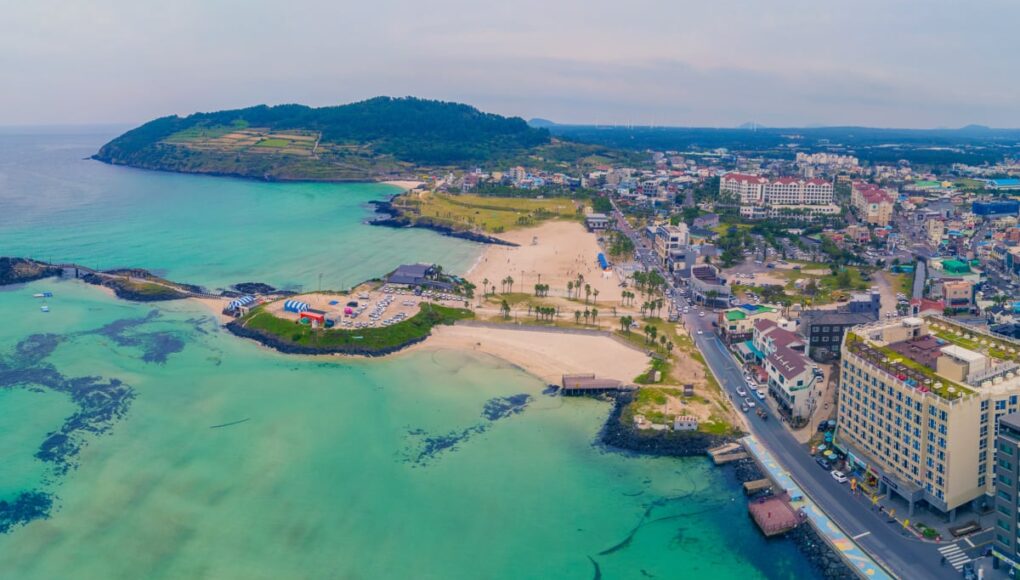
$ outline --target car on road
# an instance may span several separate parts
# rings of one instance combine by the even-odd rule
[[[756,403],[749,397],[745,397],[744,400],[744,404],[752,408],[756,406]]]
[[[703,317],[705,316],[705,312],[704,311],[700,311],[702,312],[699,312],[699,317]]]
[[[698,335],[703,335],[703,331],[702,329],[698,329],[697,332]]]
[[[831,471],[831,475],[836,482],[840,483],[845,483],[849,480],[843,472],[836,470]]]
[[[820,466],[826,470],[831,470],[831,464],[826,458],[822,457],[817,457],[816,461]]]
[[[747,391],[742,386],[738,386],[736,389],[736,394],[737,392],[738,396],[743,397],[747,396]]]
[[[765,398],[764,391],[763,389],[755,389],[754,392],[757,397],[764,402]]]

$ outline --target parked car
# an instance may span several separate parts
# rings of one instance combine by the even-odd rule
[[[845,483],[849,480],[843,472],[834,469],[831,473],[832,478],[839,483]]]
[[[747,396],[747,391],[742,387],[737,387],[736,392],[738,396],[743,397]]]
[[[756,403],[749,397],[745,397],[744,399],[744,403],[749,407],[755,407]]]
[[[831,470],[831,464],[826,458],[822,457],[817,457],[816,461],[820,466],[826,470]]]
[[[755,389],[754,391],[756,395],[760,400],[764,401],[765,399],[764,390],[762,389]]]

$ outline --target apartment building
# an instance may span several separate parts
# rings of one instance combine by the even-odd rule
[[[994,450],[998,419],[1017,410],[1020,399],[1020,343],[956,323],[940,316],[894,318],[857,327],[846,333],[843,342],[835,444],[846,453],[852,470],[874,485],[878,493],[900,496],[908,502],[910,516],[918,503],[922,501],[953,520],[959,507],[991,501],[995,491]]]
[[[686,224],[682,222],[675,226],[671,225],[661,225],[656,228],[654,239],[654,246],[661,265],[668,267],[671,255],[681,252],[683,247],[688,246],[690,241],[688,228]]]
[[[1013,568],[1020,570],[1020,513],[1020,414],[1010,414],[999,419],[995,450],[996,473],[995,497],[996,519],[995,532],[995,540],[992,545],[993,555]]]
[[[856,209],[861,220],[869,224],[884,227],[891,222],[894,209],[895,195],[873,184],[865,182],[853,182],[851,189],[851,204]]]

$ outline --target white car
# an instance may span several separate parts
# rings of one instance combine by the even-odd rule
[[[698,336],[699,335],[703,335],[703,330],[699,329],[697,331]]]
[[[741,397],[745,397],[747,395],[747,391],[742,387],[737,387],[736,391],[737,395]]]
[[[702,311],[699,313],[699,317],[703,317],[705,316],[705,312],[703,311]]]
[[[843,472],[836,470],[832,470],[831,474],[834,480],[835,480],[839,483],[845,483],[849,480]]]
[[[745,396],[744,400],[744,404],[751,408],[755,407],[756,403],[750,398]]]

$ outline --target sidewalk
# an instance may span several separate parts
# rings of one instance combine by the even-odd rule
[[[740,440],[767,471],[769,476],[782,488],[788,492],[793,506],[804,511],[813,527],[841,556],[847,563],[863,576],[880,580],[889,580],[893,578],[849,537],[839,529],[833,521],[806,496],[789,474],[763,445],[752,434]]]

